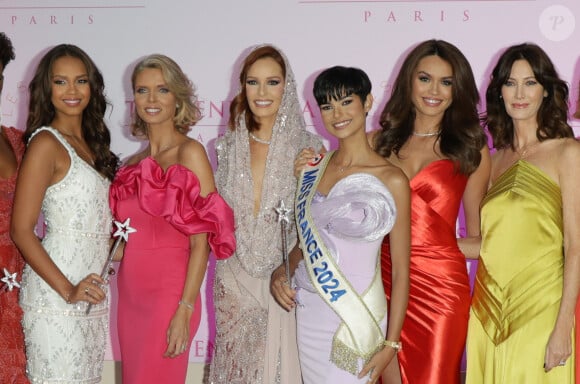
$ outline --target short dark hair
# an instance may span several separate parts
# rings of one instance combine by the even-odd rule
[[[367,74],[361,69],[352,67],[334,66],[323,71],[316,77],[313,88],[313,93],[318,105],[327,104],[331,99],[338,100],[353,94],[357,95],[364,104],[366,97],[370,94],[372,86],[371,82]]]

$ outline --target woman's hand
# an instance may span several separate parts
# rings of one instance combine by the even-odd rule
[[[188,350],[190,327],[190,322],[193,311],[188,306],[180,304],[171,320],[170,324],[167,330],[167,348],[163,356],[173,358],[177,357],[184,353]]]
[[[83,301],[93,304],[97,304],[101,302],[105,299],[106,295],[102,288],[106,283],[99,275],[92,273],[87,276],[76,285],[72,289],[66,296],[65,299],[69,304],[77,303]]]
[[[562,330],[556,327],[550,336],[546,349],[544,367],[546,373],[555,367],[562,366],[566,364],[574,364],[574,361],[569,362],[567,361],[572,352],[571,337],[571,329],[567,330]]]
[[[305,169],[308,163],[312,160],[318,155],[314,149],[315,148],[310,147],[310,148],[303,148],[296,158],[294,162],[294,174],[296,178],[300,175],[301,171]]]
[[[386,346],[375,354],[367,364],[362,369],[358,376],[359,379],[364,377],[369,373],[369,378],[368,383],[373,384],[377,383],[383,372],[395,356],[396,352],[393,348]]]
[[[270,287],[270,291],[272,295],[275,299],[286,311],[289,311],[296,306],[295,301],[296,291],[290,288],[290,284],[287,279],[285,269],[285,263],[276,268],[273,272],[271,276]]]

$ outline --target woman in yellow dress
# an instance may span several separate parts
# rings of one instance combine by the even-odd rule
[[[540,47],[532,44],[521,44],[509,48],[503,53],[494,69],[486,95],[487,113],[485,120],[497,152],[493,155],[489,190],[481,205],[482,242],[472,304],[467,343],[467,384],[574,383],[574,314],[580,283],[580,181],[577,168],[580,163],[580,144],[574,138],[572,128],[567,124],[568,106],[568,86],[559,77],[550,59]]]

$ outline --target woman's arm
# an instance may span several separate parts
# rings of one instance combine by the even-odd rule
[[[475,259],[479,258],[481,242],[480,227],[480,206],[488,188],[491,166],[490,152],[486,144],[481,151],[481,161],[475,172],[470,175],[463,196],[463,205],[465,217],[466,231],[466,237],[458,239],[458,244],[460,249],[467,259]]]
[[[563,146],[558,166],[559,182],[562,195],[564,238],[564,277],[562,297],[557,319],[546,347],[545,364],[546,372],[558,366],[561,361],[566,361],[572,353],[572,331],[574,324],[574,319],[580,285],[580,194],[580,178],[576,169],[580,163],[580,143],[572,139],[568,139]],[[569,361],[565,364],[574,364],[574,361]]]
[[[396,342],[400,342],[400,336],[406,312],[409,294],[409,270],[410,248],[410,192],[408,180],[401,170],[393,166],[393,170],[383,181],[393,195],[397,211],[396,222],[389,234],[392,270],[391,299],[389,304],[388,325],[386,340]],[[390,364],[395,361],[396,350],[390,346],[386,346],[376,354],[360,373],[358,377],[364,377],[371,369],[373,370],[370,381],[374,382],[383,374],[383,379],[392,382]]]
[[[190,337],[190,322],[194,307],[206,272],[210,249],[208,244],[206,232],[190,236],[190,254],[187,269],[186,277],[181,299],[176,305],[176,311],[167,330],[167,348],[164,354],[165,357],[176,357],[186,351]],[[178,156],[178,162],[195,173],[200,183],[200,195],[204,197],[216,190],[211,167],[204,148],[198,141],[190,140],[181,146]]]
[[[37,274],[68,303],[75,303],[81,301],[86,301],[96,305],[106,297],[104,292],[98,285],[106,283],[95,272],[86,277],[76,285],[72,284],[48,255],[34,231],[40,214],[41,207],[47,188],[62,179],[70,166],[70,159],[67,152],[52,134],[47,132],[41,132],[31,140],[22,162],[17,182],[11,225],[11,236],[26,261]]]
[[[409,294],[409,271],[410,249],[410,191],[407,179],[399,169],[400,175],[395,181],[390,183],[389,188],[394,197],[397,210],[397,216],[395,224],[389,235],[390,248],[391,252],[392,278],[391,298],[389,308],[389,323],[386,338],[391,341],[399,341],[401,331],[405,317]]]

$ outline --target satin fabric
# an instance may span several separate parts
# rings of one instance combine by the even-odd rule
[[[313,277],[307,270],[308,255],[299,263],[295,275],[297,290],[297,327],[299,352],[304,384],[351,384],[368,382],[368,375],[360,379],[356,376],[364,364],[364,353],[371,351],[371,355],[377,347],[375,335],[370,330],[377,325],[379,349],[385,336],[387,322],[385,298],[379,277],[378,262],[379,250],[383,237],[393,226],[396,216],[395,202],[390,192],[380,180],[371,174],[359,173],[349,175],[337,182],[326,197],[316,191],[311,204],[312,225],[323,239],[324,245],[344,280],[348,281],[350,293],[360,295],[365,302],[362,311],[369,311],[372,317],[370,323],[365,323],[368,330],[361,329],[355,318],[366,319],[366,315],[361,317],[359,305],[337,311],[336,306],[350,305],[351,301],[341,302],[347,296],[342,296],[334,303],[328,303],[313,284]],[[343,339],[356,345],[358,358],[350,348],[346,352],[340,345]],[[320,264],[315,264],[315,268],[320,268]],[[376,276],[377,285],[373,284]],[[345,313],[348,318],[341,318]],[[349,372],[348,367],[354,368]]]
[[[467,177],[457,172],[454,162],[448,159],[442,159],[433,162],[425,167],[410,181],[411,195],[411,242],[409,302],[401,334],[402,349],[398,355],[403,383],[416,384],[451,384],[460,382],[460,365],[466,338],[470,299],[470,289],[465,258],[458,248],[456,236],[456,222],[461,200],[467,181]],[[391,269],[389,241],[386,237],[382,246],[382,273],[387,299],[390,300],[391,288]]]
[[[111,187],[110,198],[111,208],[116,220],[123,222],[130,217],[130,225],[138,231],[130,234],[118,274],[118,327],[122,361],[123,384],[185,383],[190,344],[186,352],[175,358],[163,358],[167,346],[167,329],[181,299],[190,255],[189,236],[198,233],[208,232],[208,242],[217,259],[228,258],[236,248],[233,230],[233,211],[215,191],[204,198],[199,195],[200,185],[197,176],[181,165],[172,165],[165,172],[150,156],[137,164],[124,167],[120,169]],[[198,298],[190,324],[190,342],[199,324],[200,296]]]
[[[559,186],[540,170],[528,162],[520,160],[501,175],[489,191],[482,204],[482,248],[475,282],[471,316],[469,325],[467,383],[478,384],[508,384],[515,383],[538,384],[565,384],[574,382],[575,361],[573,354],[564,367],[557,367],[545,374],[543,367],[546,346],[558,315],[563,286],[564,257],[563,252],[563,225],[561,192]]]

